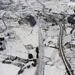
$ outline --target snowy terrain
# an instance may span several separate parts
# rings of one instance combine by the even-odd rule
[[[42,75],[42,72],[44,72],[44,75],[68,75],[70,74],[67,74],[66,68],[63,61],[60,50],[61,50],[60,47],[62,44],[63,51],[67,60],[71,66],[73,72],[70,73],[74,73],[70,75],[74,75],[75,75],[75,37],[74,38],[75,32],[75,25],[74,27],[75,21],[75,5],[74,0],[35,0],[0,0],[0,75],[31,75]],[[63,36],[62,39],[62,43],[61,45],[60,44],[60,34],[61,30],[60,29],[60,24],[62,27]],[[44,68],[41,71],[42,65],[40,68],[40,66],[41,62]],[[43,56],[43,58],[42,59],[42,54]],[[41,37],[41,41],[40,39]]]

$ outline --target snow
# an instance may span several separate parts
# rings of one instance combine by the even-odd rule
[[[17,75],[17,73],[20,69],[20,68],[13,65],[4,64],[0,63],[0,75]],[[36,67],[32,68],[31,66],[31,69],[26,69],[23,74],[20,75],[26,75],[24,74],[29,75],[31,74],[32,75],[34,75],[34,74],[36,71]]]
[[[39,46],[39,27],[40,23],[43,25],[43,27],[41,29],[42,31],[42,37],[46,40],[43,42],[44,46],[43,48],[45,53],[44,56],[44,62],[46,62],[48,63],[44,65],[44,75],[65,75],[65,67],[59,55],[59,50],[57,48],[60,48],[58,47],[59,34],[60,30],[59,25],[53,26],[52,27],[50,22],[48,23],[43,20],[44,17],[49,16],[46,14],[58,13],[56,14],[63,12],[67,14],[74,14],[73,7],[74,9],[75,4],[74,2],[70,2],[70,0],[49,0],[51,1],[47,0],[39,0],[42,4],[41,5],[38,1],[38,0],[12,0],[13,3],[14,1],[14,6],[11,7],[13,7],[12,11],[8,11],[6,15],[6,17],[10,17],[14,18],[12,20],[8,19],[5,19],[5,22],[8,27],[9,27],[8,30],[3,33],[0,34],[0,36],[4,36],[6,40],[5,44],[6,48],[4,51],[0,52],[0,75],[17,75],[17,74],[20,69],[20,68],[11,64],[10,65],[6,64],[2,64],[1,62],[7,57],[3,55],[17,56],[24,59],[28,59],[28,53],[32,53],[34,56],[34,60],[36,57],[36,53],[35,51],[37,46]],[[40,22],[33,27],[30,26],[29,23],[27,25],[26,23],[22,25],[19,25],[18,23],[18,19],[19,21],[20,17],[25,18],[26,15],[30,15],[29,14],[33,15],[36,20],[36,21],[40,20]],[[66,25],[66,33],[64,33],[68,35],[64,35],[63,40],[63,45],[67,42],[72,42],[70,43],[75,44],[75,41],[72,41],[72,36],[75,40],[74,36],[75,35],[70,35],[70,31],[73,29],[70,27],[68,29]],[[32,67],[32,65],[30,69],[25,69],[23,73],[20,75],[36,75],[37,67]],[[64,51],[66,55],[66,57],[70,55],[70,58],[75,56],[72,55],[72,51],[69,50],[71,49],[67,49]],[[30,43],[33,47],[34,48],[29,50],[25,48],[25,45],[29,45]],[[41,10],[43,10],[47,13],[42,16],[37,15],[37,14],[39,10],[41,13],[45,13]],[[3,27],[4,29],[4,25],[1,19],[0,22],[0,31],[1,31]],[[11,37],[6,37],[6,33],[9,33],[7,32],[12,32]],[[1,10],[0,12],[0,16],[1,18],[5,11],[7,10]],[[46,25],[49,25],[49,27],[47,31],[42,30],[44,27],[45,29]],[[22,9],[22,5],[23,7],[25,4],[26,8],[24,9]],[[8,4],[9,0],[5,1],[6,0],[3,0],[3,2],[7,2]],[[46,47],[49,46],[56,47],[56,48]],[[15,12],[14,8],[15,8],[17,7],[17,10]],[[43,8],[43,4],[42,6],[43,3],[45,6],[45,8]],[[49,13],[49,9],[53,9],[50,11]],[[18,8],[17,6],[19,4]],[[38,10],[36,11],[33,10]],[[50,43],[48,42],[51,41]],[[74,64],[75,60],[73,63]],[[74,30],[73,33],[74,34]],[[29,62],[28,64],[30,64]],[[37,16],[37,19],[36,17]],[[17,20],[14,20],[15,19]],[[45,46],[46,45],[48,46]],[[52,60],[49,60],[50,59]],[[38,63],[39,65],[39,62]]]
[[[38,39],[37,41],[38,37],[38,27],[36,25],[33,29],[33,32],[32,29],[27,30],[27,28],[23,29],[25,30],[21,29],[16,29],[15,31],[18,36],[19,36],[22,41],[24,45],[31,44],[35,47],[39,46],[38,45]],[[31,30],[32,32],[30,36],[30,34]],[[33,44],[33,42],[34,42],[34,43]]]
[[[37,74],[36,73],[37,68],[35,67],[30,69],[25,70],[23,74],[21,75],[26,75],[24,74],[29,75],[31,75],[29,74],[33,75]]]
[[[70,34],[71,28],[66,28],[67,35],[68,34]]]
[[[12,65],[4,64],[0,63],[0,75],[16,75],[20,68]]]
[[[63,75],[64,75],[64,71],[60,69],[57,69],[56,66],[51,67],[49,66],[45,66],[45,73],[44,71],[45,75],[60,75],[58,74]]]
[[[63,39],[63,46],[66,42],[70,42],[71,40],[71,35],[66,35],[68,36],[64,36]]]

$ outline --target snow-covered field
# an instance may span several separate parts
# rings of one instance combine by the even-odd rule
[[[44,62],[44,75],[68,75],[66,71],[65,66],[61,57],[59,46],[60,26],[60,24],[63,25],[63,38],[62,36],[63,44],[63,50],[66,57],[72,68],[73,71],[74,69],[74,75],[75,73],[75,52],[75,39],[74,34],[75,36],[75,30],[74,26],[75,22],[75,4],[73,1],[67,0],[4,0],[0,0],[0,75],[36,75],[41,75],[42,70],[40,73],[40,74],[38,69],[40,64],[40,60],[42,62]],[[44,59],[39,59],[41,57],[39,52],[41,52],[40,47],[41,46],[43,46],[43,50],[44,54],[43,53]],[[42,36],[42,40],[38,39]],[[40,45],[40,42],[43,42],[42,45]],[[40,32],[43,35],[41,36],[40,37]],[[68,18],[71,17],[71,18],[69,21]],[[35,51],[39,49],[40,51]],[[30,53],[30,57],[29,55]],[[39,56],[39,58],[37,57]]]

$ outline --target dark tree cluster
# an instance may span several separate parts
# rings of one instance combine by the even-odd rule
[[[51,16],[47,17],[46,17],[43,19],[47,22],[51,22],[55,25],[58,25],[56,19]]]
[[[33,16],[32,15],[28,15],[24,18],[21,18],[18,22],[20,25],[25,23],[28,22],[30,23],[31,27],[34,27],[36,24],[36,22]]]
[[[33,16],[31,15],[27,15],[25,19],[29,22],[32,27],[34,27],[36,23],[36,22]]]
[[[33,63],[28,65],[23,68],[21,68],[18,72],[18,74],[22,74],[24,71],[24,69],[28,69],[32,67],[30,66],[35,67],[36,67],[37,63],[37,59],[34,59],[29,61],[33,61]]]
[[[67,18],[68,23],[73,24],[75,24],[75,14],[71,15]]]
[[[36,58],[39,58],[39,49],[40,48],[36,47]]]
[[[36,67],[37,65],[37,60],[39,56],[39,48],[37,46],[35,50],[36,54],[36,58],[34,60],[34,55],[31,53],[28,54],[28,59],[23,59],[19,57],[15,56],[17,57],[12,56],[8,57],[1,62],[4,64],[13,64],[11,63],[15,62],[14,65],[20,67],[21,68],[18,72],[18,74],[22,74],[24,71],[24,69],[30,69],[32,67]],[[32,62],[32,63],[25,66],[25,64],[30,63],[28,62]],[[3,41],[4,39],[5,38],[1,38],[0,41]],[[2,44],[1,42],[0,44]]]
[[[4,37],[0,37],[0,51],[2,51],[6,48],[4,46],[6,45],[3,45],[5,40],[5,38]]]

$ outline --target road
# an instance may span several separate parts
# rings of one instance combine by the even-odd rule
[[[43,39],[40,26],[40,23],[38,23],[39,25],[39,60],[38,64],[39,62],[38,66],[39,64],[38,70],[39,68],[38,73],[38,75],[44,75],[44,69],[45,65],[43,60],[44,58],[44,54],[43,43]],[[42,5],[42,11],[44,14],[45,15],[46,15],[45,10],[44,12],[45,6],[44,4],[39,1],[41,0],[37,0],[38,3]]]
[[[42,7],[42,12],[45,14],[44,8],[45,10],[45,5],[44,4],[39,1],[41,0],[37,0],[37,2],[41,4],[43,8]]]
[[[65,56],[63,49],[63,42],[62,44],[63,38],[63,30],[62,23],[60,23],[59,27],[60,25],[60,29],[59,42],[59,47],[60,55],[64,64],[68,75],[74,75],[71,67]]]

